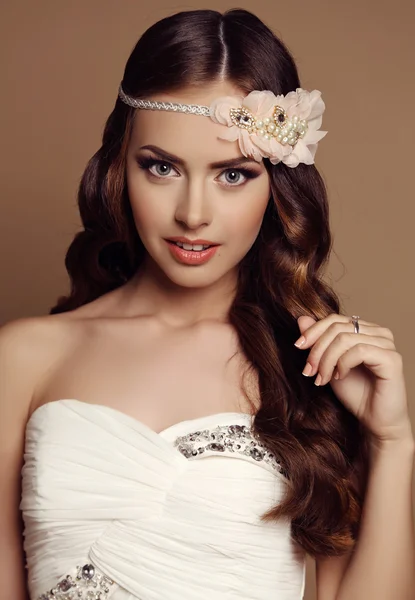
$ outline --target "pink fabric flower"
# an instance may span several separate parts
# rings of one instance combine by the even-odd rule
[[[318,143],[328,132],[319,130],[325,108],[320,91],[316,90],[309,92],[300,87],[284,96],[280,95],[276,96],[270,91],[253,91],[244,98],[237,96],[225,96],[217,99],[210,105],[210,116],[214,122],[228,127],[217,137],[230,141],[238,141],[242,155],[251,157],[258,162],[267,157],[273,165],[283,161],[288,167],[296,167],[300,162],[313,165]],[[271,133],[268,128],[277,122],[273,118],[274,109],[277,105],[284,110],[288,121],[292,126],[299,121],[303,121],[304,127],[302,135],[292,145],[276,138],[276,133],[281,134],[280,123]],[[240,109],[245,108],[253,118],[255,125],[250,131],[246,127],[235,124],[231,117],[231,109]]]

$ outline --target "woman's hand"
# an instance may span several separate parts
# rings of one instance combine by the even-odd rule
[[[311,366],[302,371],[305,376],[317,375],[315,385],[330,384],[337,397],[368,429],[381,442],[396,441],[413,438],[408,408],[402,356],[396,350],[393,334],[389,329],[364,320],[359,320],[359,334],[355,333],[350,317],[334,313],[319,321],[309,316],[300,316],[298,322],[302,337],[295,343],[301,350],[310,349],[307,361]],[[300,345],[303,336],[306,342]]]

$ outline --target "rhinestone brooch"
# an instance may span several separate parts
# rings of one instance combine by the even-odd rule
[[[236,109],[231,107],[230,112],[230,118],[233,123],[240,128],[245,129],[251,134],[261,135],[266,139],[270,139],[274,137],[283,145],[289,144],[294,147],[299,138],[304,138],[308,128],[306,120],[300,120],[296,115],[291,119],[288,118],[286,111],[281,107],[276,104],[271,118],[267,117],[262,120],[258,119],[244,107]]]
[[[75,576],[67,575],[63,578],[49,591],[38,597],[38,600],[107,600],[114,582],[102,573],[92,564],[84,564],[86,565],[76,567],[76,572]]]
[[[238,453],[250,457],[256,461],[263,461],[269,464],[276,470],[281,471],[281,467],[274,454],[269,451],[260,440],[255,439],[250,428],[244,425],[236,425],[220,425],[212,429],[206,429],[193,432],[176,438],[174,445],[186,458],[190,459],[195,458],[205,452]]]

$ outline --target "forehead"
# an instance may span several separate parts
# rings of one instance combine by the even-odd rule
[[[135,113],[130,145],[134,151],[144,145],[156,145],[170,153],[178,156],[190,163],[208,163],[242,156],[238,143],[222,140],[217,137],[225,126],[213,122],[209,117],[197,115],[162,111],[143,110],[137,109]],[[169,93],[157,94],[148,99],[176,102],[209,106],[212,101],[219,96],[232,95],[245,96],[243,92],[228,81],[201,87],[195,89],[185,89]]]

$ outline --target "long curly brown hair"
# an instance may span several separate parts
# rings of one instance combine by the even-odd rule
[[[271,164],[265,159],[272,191],[258,238],[240,265],[238,287],[228,318],[238,333],[241,346],[258,379],[261,403],[253,424],[254,432],[279,459],[288,480],[286,497],[261,517],[266,522],[284,517],[291,518],[293,538],[311,555],[335,555],[351,549],[357,537],[367,473],[367,438],[357,419],[344,408],[329,386],[317,387],[301,374],[306,356],[293,345],[299,334],[297,318],[307,314],[318,320],[340,311],[340,299],[321,277],[331,249],[327,194],[323,180],[315,165],[300,164],[295,168]],[[144,97],[189,86],[198,86],[225,78],[247,93],[253,90],[270,90],[276,94],[285,94],[301,86],[296,66],[288,49],[261,20],[247,10],[234,9],[223,13],[211,10],[197,10],[177,13],[154,24],[140,37],[127,62],[122,82],[124,91],[134,97]],[[118,98],[106,123],[101,147],[89,161],[79,187],[78,202],[84,230],[77,233],[68,250],[65,263],[71,282],[71,294],[59,298],[50,313],[70,311],[122,285],[132,277],[142,261],[145,251],[134,225],[126,187],[125,167],[134,111]]]

